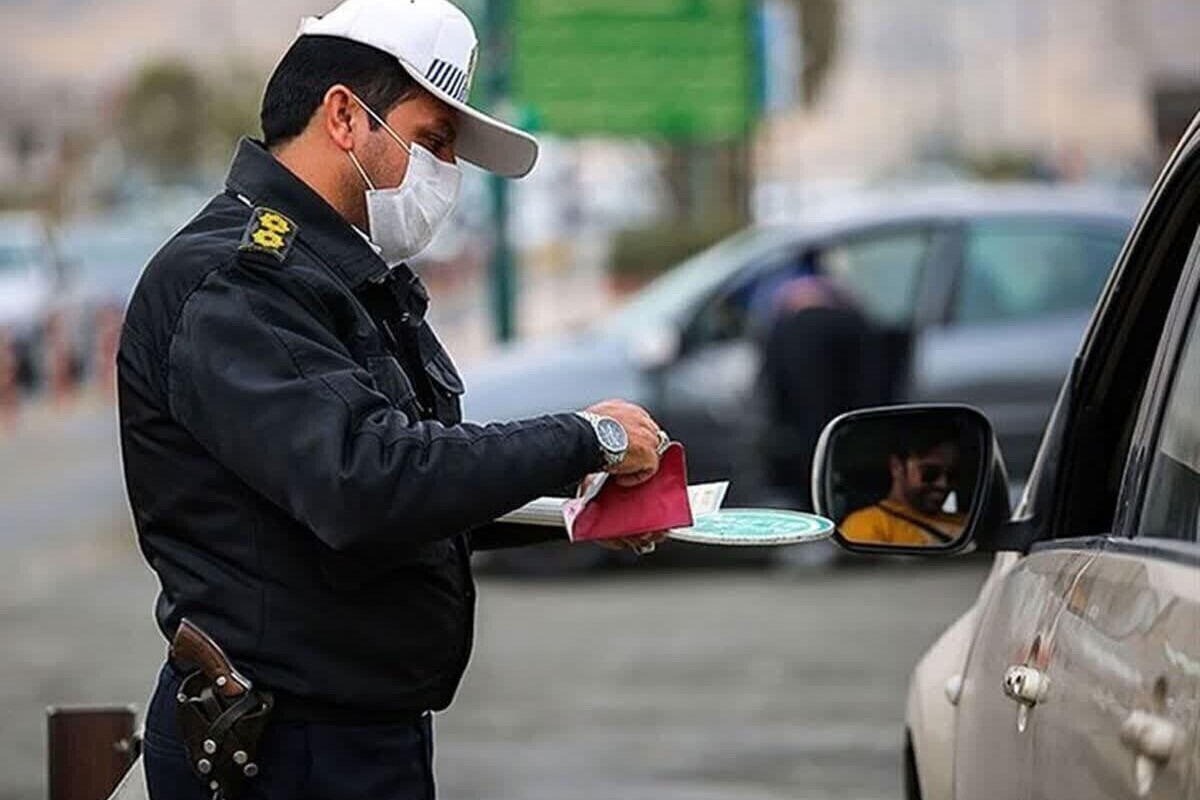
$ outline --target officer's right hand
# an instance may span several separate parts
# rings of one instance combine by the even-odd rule
[[[659,469],[660,427],[642,407],[622,400],[609,400],[587,408],[587,412],[613,418],[623,426],[628,436],[629,444],[626,454],[621,463],[605,470],[615,476],[616,482],[623,486],[634,486],[649,480]]]

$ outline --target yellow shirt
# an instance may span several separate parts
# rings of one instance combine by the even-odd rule
[[[860,543],[874,543],[919,546],[937,546],[956,539],[961,533],[966,521],[965,514],[950,514],[926,515],[906,506],[901,506],[889,500],[885,500],[852,513],[838,528],[847,540]],[[922,528],[924,526],[941,532],[946,538],[940,539]]]

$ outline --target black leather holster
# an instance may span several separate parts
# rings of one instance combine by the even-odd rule
[[[197,670],[186,674],[178,689],[177,700],[177,717],[192,768],[217,799],[235,800],[247,781],[260,773],[257,758],[260,741],[265,732],[274,703],[272,693],[253,688],[234,699],[223,697],[203,671]]]

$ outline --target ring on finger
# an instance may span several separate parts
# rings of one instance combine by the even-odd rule
[[[667,450],[671,443],[671,441],[667,433],[660,428],[657,433],[658,439],[658,444],[656,449],[657,455],[662,455]]]

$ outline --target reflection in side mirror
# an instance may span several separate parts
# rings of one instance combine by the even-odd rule
[[[974,409],[958,406],[914,406],[855,412],[833,421],[826,429],[818,448],[814,481],[814,500],[821,513],[838,523],[837,540],[849,549],[867,552],[956,551],[965,546],[985,507],[993,503],[990,493],[995,472],[993,433],[987,419]]]
[[[681,335],[678,329],[668,323],[651,327],[637,334],[631,344],[631,359],[638,368],[647,371],[654,371],[665,368],[675,361],[681,348]]]

